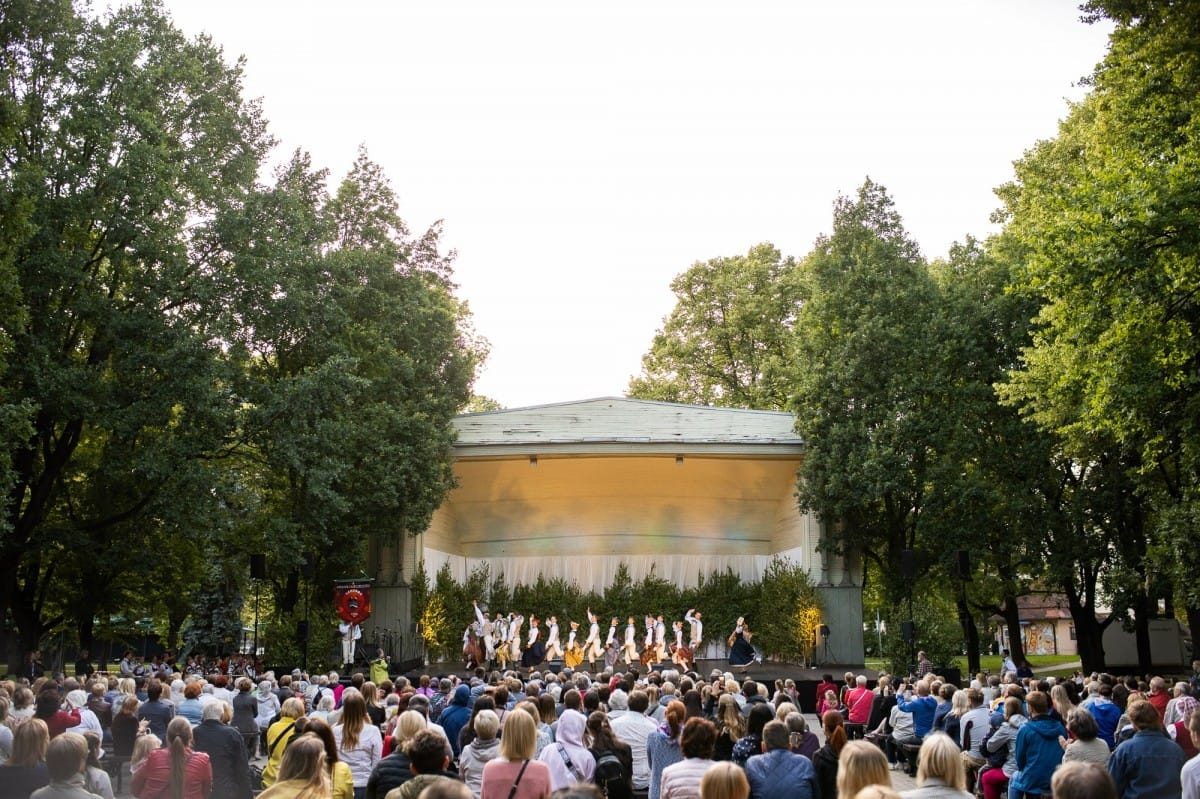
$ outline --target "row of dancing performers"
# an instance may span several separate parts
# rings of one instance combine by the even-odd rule
[[[635,618],[630,616],[621,632],[618,617],[612,617],[606,634],[602,634],[598,616],[588,608],[587,613],[588,627],[585,635],[579,622],[570,620],[564,641],[557,616],[551,614],[543,627],[541,618],[530,616],[528,632],[522,635],[525,618],[520,613],[496,614],[491,620],[473,600],[475,620],[463,633],[463,655],[467,670],[481,665],[504,668],[514,663],[529,669],[538,668],[543,662],[561,659],[566,667],[575,668],[586,660],[590,669],[594,670],[598,661],[610,669],[622,660],[628,666],[635,662],[648,667],[668,661],[686,671],[693,669],[695,656],[704,640],[702,613],[690,608],[682,620],[672,621],[670,637],[663,615],[646,614],[642,633],[639,637]],[[736,627],[729,637],[730,664],[743,670],[761,657],[750,642],[753,635],[740,617]],[[685,636],[684,623],[689,626]]]

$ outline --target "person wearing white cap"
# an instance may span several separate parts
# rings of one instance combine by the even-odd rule
[[[64,731],[82,734],[87,731],[93,731],[103,737],[103,729],[98,717],[87,705],[88,696],[87,692],[81,689],[69,691],[66,700],[69,707],[79,711],[80,724]]]

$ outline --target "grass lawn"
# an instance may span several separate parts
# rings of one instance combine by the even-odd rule
[[[1061,677],[1066,676],[1071,676],[1078,667],[1074,665],[1079,661],[1078,655],[1034,655],[1028,657],[1030,664],[1037,672],[1039,676],[1050,674]],[[987,674],[999,673],[1002,660],[1000,656],[985,655],[981,656],[981,669]],[[965,656],[957,659],[954,665],[962,670],[964,680],[969,680],[971,675],[966,675],[967,659]],[[884,668],[884,661],[880,659],[867,659],[865,666],[878,670]],[[1064,664],[1066,668],[1040,671]]]

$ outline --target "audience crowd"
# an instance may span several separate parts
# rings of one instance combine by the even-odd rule
[[[137,799],[466,799],[863,799],[898,796],[916,799],[1031,797],[1123,799],[1200,798],[1200,705],[1200,660],[1190,680],[1115,678],[1104,673],[1061,680],[1011,673],[973,678],[964,689],[923,668],[908,676],[846,674],[840,683],[827,674],[812,696],[802,697],[790,679],[767,684],[716,670],[707,676],[668,669],[648,672],[514,671],[370,680],[364,675],[259,673],[243,661],[188,661],[183,670],[165,672],[160,661],[142,669],[126,657],[113,675],[78,669],[76,677],[25,676],[0,682],[0,799],[114,799],[124,783]],[[902,768],[915,777],[917,787],[896,794],[892,774]],[[819,720],[819,735],[805,716]]]

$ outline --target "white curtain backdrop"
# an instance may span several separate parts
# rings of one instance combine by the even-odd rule
[[[476,566],[487,563],[492,577],[502,573],[508,586],[534,584],[540,574],[549,579],[560,577],[578,584],[582,590],[602,591],[612,583],[620,564],[626,564],[633,581],[639,581],[651,573],[679,587],[694,587],[702,576],[706,578],[714,571],[722,573],[728,568],[748,582],[759,581],[772,556],[754,555],[677,555],[646,557],[633,557],[622,555],[581,557],[568,555],[528,557],[502,557],[483,559],[468,558],[425,547],[425,572],[432,579],[445,564],[450,563],[451,573],[457,581],[463,582]]]

